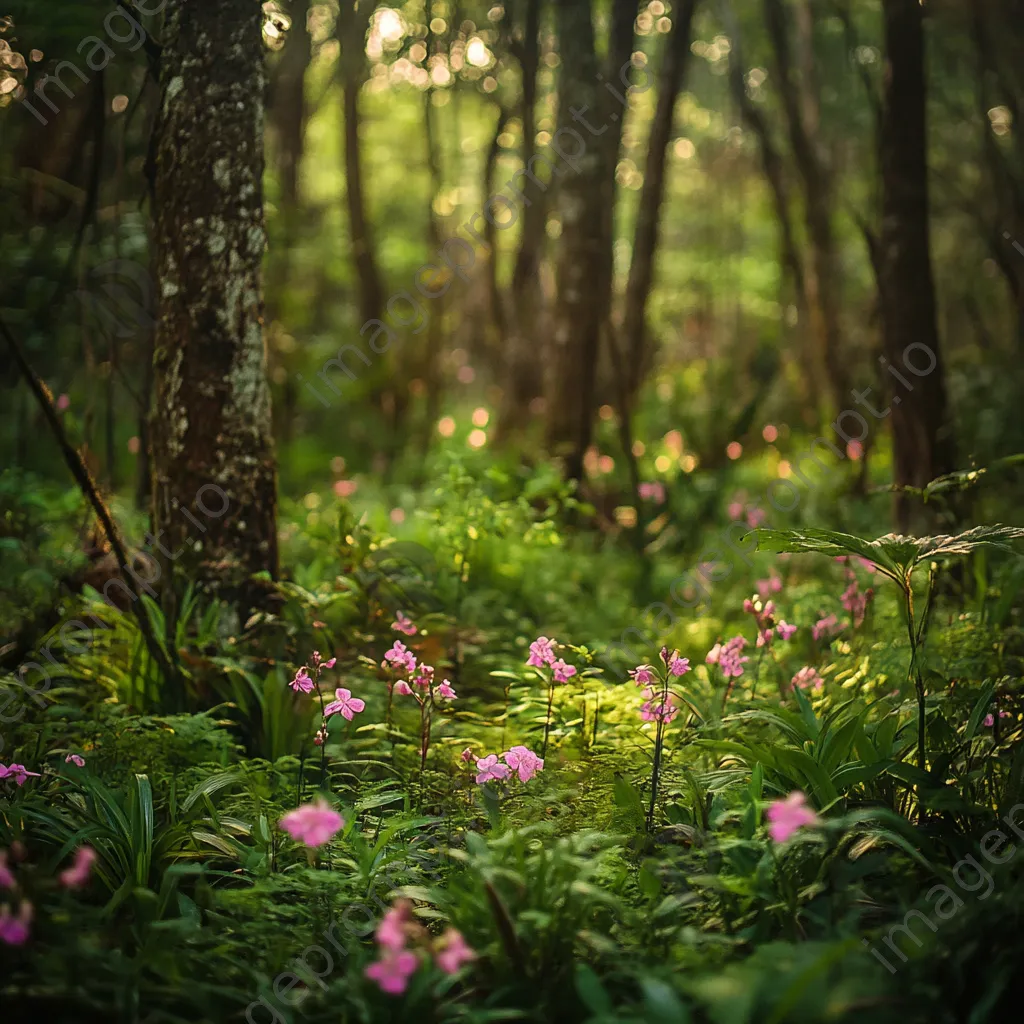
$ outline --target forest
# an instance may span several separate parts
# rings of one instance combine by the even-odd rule
[[[497,1024],[991,1024],[1017,1018],[1024,992],[1024,610],[1024,0],[0,0],[0,1019],[6,1024]]]

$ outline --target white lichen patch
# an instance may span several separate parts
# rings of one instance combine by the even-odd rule
[[[219,187],[225,191],[229,189],[231,182],[230,166],[231,162],[228,158],[221,158],[216,160],[213,166],[213,175],[214,181]]]

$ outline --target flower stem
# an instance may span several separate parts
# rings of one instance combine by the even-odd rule
[[[549,693],[543,745],[541,757],[546,759],[553,704],[554,684],[553,674],[549,684]]]

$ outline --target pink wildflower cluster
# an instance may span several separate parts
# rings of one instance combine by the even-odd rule
[[[391,625],[392,630],[396,630],[408,636],[414,636],[417,632],[417,628],[410,618],[405,616],[401,610],[396,613],[396,619]]]
[[[544,769],[544,760],[523,745],[516,745],[500,755],[492,754],[476,759],[476,783],[482,785],[490,781],[500,781],[508,778],[515,773],[522,782],[527,782],[538,772]],[[475,757],[468,748],[462,753],[462,759],[467,762]]]
[[[310,804],[303,805],[285,814],[280,821],[280,827],[290,835],[292,839],[303,844],[312,850],[327,843],[345,824],[344,818],[321,798]]]
[[[707,653],[706,660],[707,664],[717,664],[722,672],[725,678],[738,677],[744,673],[743,664],[749,661],[749,657],[741,654],[748,641],[742,636],[735,636],[724,644],[718,643]]]
[[[382,991],[391,995],[400,995],[406,990],[410,978],[420,966],[421,960],[416,951],[422,951],[431,956],[439,969],[450,975],[456,974],[464,964],[476,959],[477,955],[468,945],[459,931],[450,927],[438,938],[432,938],[423,926],[412,918],[410,901],[402,899],[397,901],[384,915],[375,933],[380,958],[365,969],[366,976],[377,983]]]
[[[416,657],[401,641],[396,640],[391,648],[385,653],[381,668],[393,668],[397,670],[403,670],[407,673],[413,673],[416,669]]]
[[[97,858],[95,851],[89,846],[78,847],[72,865],[61,872],[60,877],[61,884],[67,888],[74,889],[83,887],[87,884],[93,865]]]
[[[992,713],[988,713],[983,720],[982,725],[987,728],[992,728],[995,724],[995,717]],[[1011,712],[1003,710],[998,711],[998,717],[1001,719],[1012,718]]]
[[[738,521],[745,518],[748,526],[752,529],[756,529],[764,523],[767,517],[765,512],[756,505],[748,505],[744,503],[743,494],[741,493],[735,496],[733,500],[727,507],[727,514],[731,520]]]
[[[314,678],[310,676],[308,666],[303,665],[297,672],[294,678],[289,685],[295,692],[312,693],[316,685]],[[323,670],[334,668],[336,662],[336,657],[324,661],[318,651],[314,651],[311,658],[317,682]]]
[[[777,593],[781,591],[782,587],[782,580],[777,574],[773,573],[770,577],[766,579],[756,581],[755,586],[759,596],[763,600],[767,599],[771,593]]]
[[[816,622],[812,628],[812,636],[816,641],[823,638],[828,639],[842,631],[844,626],[838,622],[838,617],[834,614],[829,614]]]
[[[775,843],[783,843],[796,831],[801,827],[817,825],[820,820],[814,811],[806,806],[806,797],[801,791],[794,791],[784,800],[774,801],[765,813],[769,822],[768,831],[771,838]]]
[[[843,594],[841,599],[843,606],[851,615],[854,628],[859,628],[864,621],[868,605],[874,595],[873,587],[861,592],[856,579],[852,579]]]
[[[809,666],[804,666],[792,677],[791,686],[806,689],[813,686],[813,688],[816,692],[821,690],[824,684],[822,678],[816,670]]]
[[[653,687],[646,687],[643,694],[646,702],[641,706],[640,716],[643,721],[663,721],[667,724],[675,718],[679,710],[668,696],[663,699],[655,691]]]
[[[551,667],[553,682],[563,683],[567,682],[569,678],[577,674],[577,669],[560,658],[556,658],[555,652],[556,640],[541,636],[530,645],[530,653],[526,665],[541,668],[547,666]]]

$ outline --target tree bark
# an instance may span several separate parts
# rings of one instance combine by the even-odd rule
[[[245,608],[259,600],[249,577],[259,571],[277,572],[276,479],[262,323],[263,191],[264,74],[261,7],[250,0],[169,0],[161,64],[162,94],[155,141],[154,240],[159,302],[154,355],[155,406],[152,424],[155,537],[166,557],[199,584]]]
[[[922,6],[915,0],[882,0],[885,35],[885,72],[880,162],[882,182],[882,224],[880,236],[880,285],[885,361],[909,382],[910,389],[893,377],[892,419],[895,484],[919,488],[954,468],[954,449],[951,429],[948,423],[944,375],[936,317],[935,292],[930,253],[926,114],[925,44]],[[894,514],[897,530],[908,532],[918,500],[898,491],[894,498]]]
[[[379,272],[373,235],[368,214],[363,181],[359,94],[366,77],[365,41],[370,5],[362,4],[357,11],[354,0],[341,0],[336,28],[336,32],[341,48],[340,64],[342,80],[344,132],[344,157],[346,181],[346,200],[350,227],[352,258],[360,290],[359,298],[361,323],[380,317],[385,301],[383,283]]]
[[[555,311],[555,368],[546,438],[552,451],[566,455],[565,471],[568,479],[582,479],[584,455],[591,439],[601,334],[607,327],[611,293],[615,170],[626,107],[601,84],[604,76],[625,96],[619,70],[629,63],[637,5],[629,0],[613,0],[607,64],[603,68],[596,54],[591,2],[560,4],[556,10],[562,64],[558,126],[563,147],[573,154],[571,163],[561,168],[557,204],[562,228],[560,256],[556,274],[558,293]]]

